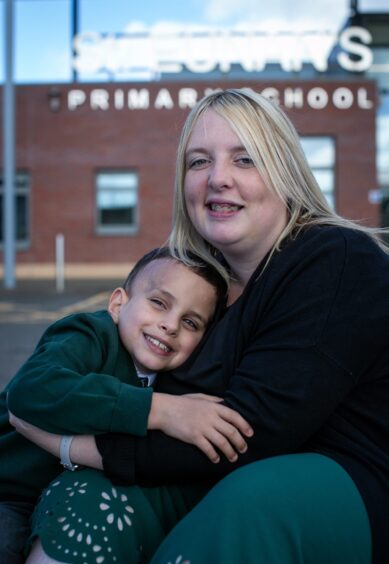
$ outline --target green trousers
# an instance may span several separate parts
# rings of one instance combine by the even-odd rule
[[[178,521],[190,511],[210,488],[202,485],[146,487],[113,485],[102,472],[90,469],[83,469],[75,472],[65,471],[44,490],[32,517],[32,534],[29,540],[29,546],[38,536],[46,554],[56,561],[69,564],[147,564],[159,545]]]
[[[280,456],[263,460],[238,469],[216,485],[190,513],[175,526],[154,555],[151,564],[370,564],[372,559],[371,535],[369,521],[363,501],[353,481],[340,465],[327,457],[317,454],[301,454]]]

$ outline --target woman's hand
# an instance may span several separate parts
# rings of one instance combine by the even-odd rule
[[[203,394],[192,394],[181,396],[176,396],[154,392],[148,423],[148,429],[159,429],[168,435],[180,440],[197,446],[214,463],[219,462],[220,458],[216,448],[231,462],[237,461],[238,453],[243,453],[248,449],[244,436],[248,437],[252,436],[253,431],[248,423],[235,411],[221,404],[220,398]]]
[[[27,439],[34,443],[41,448],[47,451],[56,457],[60,459],[60,443],[63,435],[51,433],[43,430],[17,417],[9,411],[9,419],[10,423],[15,429]],[[97,449],[94,436],[88,435],[78,435],[73,438],[70,449],[70,457],[73,463],[98,469],[102,469],[102,459]]]

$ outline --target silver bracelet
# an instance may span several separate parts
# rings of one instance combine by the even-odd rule
[[[62,436],[60,444],[60,461],[63,467],[68,470],[73,471],[77,469],[78,465],[72,463],[70,456],[70,449],[72,441],[75,436]]]

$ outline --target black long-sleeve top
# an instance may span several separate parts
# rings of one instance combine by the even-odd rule
[[[389,257],[366,235],[349,229],[326,226],[308,228],[286,242],[263,271],[265,260],[259,265],[240,297],[211,329],[208,336],[196,353],[181,369],[170,375],[160,375],[157,391],[172,393],[203,392],[223,396],[225,404],[239,412],[253,427],[254,435],[249,441],[249,450],[232,465],[226,459],[214,465],[196,448],[155,431],[143,438],[109,434],[97,438],[97,446],[102,454],[106,473],[115,480],[146,485],[187,481],[216,480],[241,465],[274,455],[307,451],[322,453],[339,462],[354,480],[366,504],[372,528],[375,563],[389,563],[389,543],[386,528],[389,521]]]

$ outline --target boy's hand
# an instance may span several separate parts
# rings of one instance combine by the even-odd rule
[[[223,401],[223,398],[216,396],[206,394],[202,393],[191,393],[187,394],[184,394],[182,397],[197,399],[201,399],[215,402],[219,403]]]
[[[55,456],[59,457],[59,448],[61,439],[61,435],[57,435],[43,430],[17,417],[10,412],[9,413],[9,422],[15,429],[19,433],[29,440],[33,442],[38,446],[49,452]]]
[[[154,392],[148,424],[148,429],[159,429],[168,435],[185,442],[193,444],[203,451],[210,460],[215,463],[219,462],[220,458],[216,448],[231,462],[237,461],[238,453],[243,453],[248,449],[244,436],[248,437],[252,436],[253,431],[248,423],[235,411],[225,406],[220,404],[221,399],[214,396],[208,396],[204,394],[192,394],[181,396],[176,396]]]

